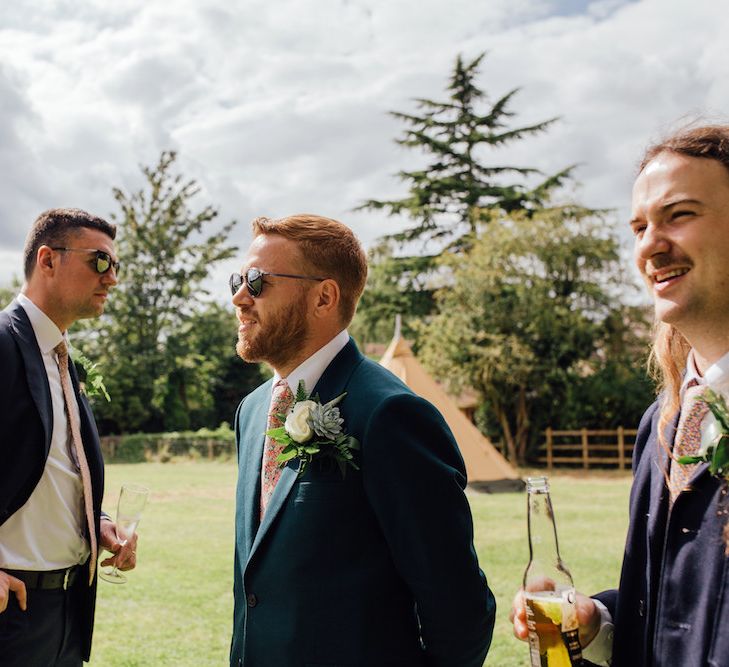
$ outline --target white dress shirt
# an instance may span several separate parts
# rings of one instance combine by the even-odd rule
[[[55,347],[64,337],[54,322],[25,295],[21,294],[16,298],[27,314],[36,337],[48,378],[52,408],[52,428],[51,445],[42,476],[27,502],[0,527],[0,568],[43,571],[65,568],[85,562],[91,552],[84,534],[85,519],[83,512],[83,501],[81,476],[70,456],[70,437]],[[78,413],[78,406],[75,401],[71,408]]]
[[[330,341],[309,357],[291,372],[285,379],[294,395],[296,394],[299,382],[303,380],[307,393],[310,393],[326,369],[339,352],[345,347],[349,340],[349,335],[346,329],[338,334]],[[273,386],[282,377],[276,372],[273,378]]]
[[[300,380],[303,381],[307,394],[310,394],[326,369],[339,352],[345,347],[349,340],[349,335],[345,328],[330,341],[303,362],[284,378],[295,397]],[[271,412],[273,400],[273,388],[281,378],[277,371],[273,377],[271,401],[267,412]],[[261,467],[264,468],[266,452],[264,447]]]

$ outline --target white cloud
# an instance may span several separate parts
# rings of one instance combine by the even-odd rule
[[[500,0],[491,2],[420,0],[296,0],[229,2],[223,0],[36,2],[3,5],[0,18],[0,162],[5,177],[0,188],[0,285],[19,272],[22,240],[38,212],[55,205],[76,205],[103,215],[115,210],[111,186],[134,190],[141,186],[140,164],[153,165],[163,149],[178,149],[180,171],[204,186],[200,201],[220,207],[220,220],[238,219],[233,241],[242,246],[248,241],[248,220],[258,214],[280,215],[305,210],[336,216],[351,224],[366,243],[401,223],[373,213],[352,211],[363,199],[397,197],[406,191],[393,174],[422,159],[392,143],[403,129],[387,110],[414,111],[413,97],[442,98],[456,54],[472,57],[486,50],[480,82],[493,99],[520,85],[512,106],[516,124],[528,124],[554,116],[562,117],[546,134],[515,144],[493,157],[502,162],[539,167],[549,173],[578,162],[579,194],[587,204],[627,210],[632,170],[643,146],[679,117],[698,113],[722,114],[729,94],[725,41],[729,20],[710,0],[641,0],[635,3],[618,0]],[[215,271],[221,281],[237,262]]]

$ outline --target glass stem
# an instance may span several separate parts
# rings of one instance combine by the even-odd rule
[[[115,561],[111,575],[112,576],[117,576],[118,574],[118,568],[116,563]],[[124,541],[120,541],[120,543],[121,547],[119,551],[125,546],[128,540],[122,540]],[[119,553],[118,551],[117,554]]]

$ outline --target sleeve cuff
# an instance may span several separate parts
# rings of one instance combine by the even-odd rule
[[[612,660],[612,650],[614,629],[614,625],[610,613],[605,605],[598,600],[593,598],[593,601],[600,615],[600,628],[597,634],[589,644],[583,648],[582,653],[583,658],[595,664],[605,667],[610,667]]]

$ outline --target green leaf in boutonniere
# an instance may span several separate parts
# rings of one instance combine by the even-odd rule
[[[353,451],[359,449],[359,443],[355,438],[344,433],[342,429],[343,419],[337,406],[347,393],[343,393],[328,403],[322,404],[318,396],[312,396],[307,393],[303,381],[299,381],[294,404],[288,415],[278,415],[285,425],[266,431],[266,435],[284,447],[276,462],[283,466],[291,459],[298,457],[301,461],[299,472],[300,476],[314,458],[330,458],[336,461],[344,478],[348,466],[359,469],[354,460]]]
[[[103,395],[108,402],[111,400],[103,381],[103,377],[98,367],[98,363],[93,362],[87,357],[75,349],[71,349],[71,357],[79,373],[79,380],[82,392],[89,396]]]
[[[729,509],[727,505],[729,482],[729,409],[723,395],[707,387],[695,400],[704,400],[716,422],[710,422],[702,428],[702,440],[698,453],[693,456],[682,456],[676,460],[681,464],[688,464],[708,462],[708,469],[711,474],[721,480],[722,486],[719,498],[718,514],[725,516],[729,515]],[[725,547],[725,555],[729,557],[729,523],[725,523],[722,535]]]
[[[709,462],[709,470],[711,474],[726,479],[729,472],[729,410],[723,395],[707,387],[697,398],[696,400],[705,402],[716,421],[716,427],[711,429],[704,429],[701,445],[696,455],[678,457],[677,462],[684,465],[705,462]]]

